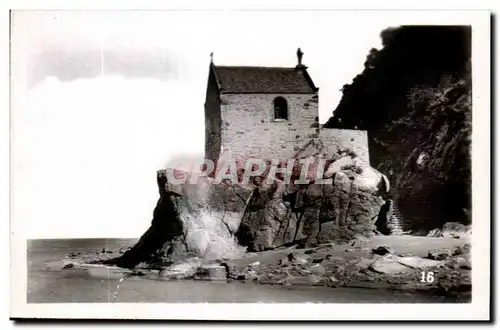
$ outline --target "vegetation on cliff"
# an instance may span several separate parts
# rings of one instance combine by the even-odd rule
[[[341,128],[357,128],[369,131],[370,162],[372,166],[388,176],[393,188],[393,193],[403,217],[411,223],[411,229],[415,230],[436,228],[449,221],[470,223],[471,194],[470,190],[471,178],[470,150],[471,122],[470,43],[471,27],[453,26],[405,26],[386,30],[381,33],[384,48],[380,50],[372,49],[367,58],[364,71],[353,80],[352,84],[344,86],[342,99],[333,116],[323,126]]]
[[[418,101],[411,101],[412,108],[409,113],[387,127],[387,132],[393,141],[399,139],[399,143],[388,145],[386,153],[392,156],[379,162],[379,168],[384,171],[394,170],[397,174],[394,185],[399,193],[399,204],[414,229],[432,229],[449,221],[453,222],[470,223],[471,195],[471,108],[472,104],[469,81],[462,80],[447,88],[423,89],[416,88],[411,92],[412,97],[419,94]]]

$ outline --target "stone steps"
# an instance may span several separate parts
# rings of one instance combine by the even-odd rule
[[[402,235],[405,231],[405,225],[407,225],[406,221],[403,218],[399,210],[397,203],[393,201],[390,221],[391,235]]]

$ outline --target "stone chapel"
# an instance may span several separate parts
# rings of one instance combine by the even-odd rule
[[[297,51],[297,65],[293,67],[231,66],[220,66],[210,62],[205,104],[205,158],[217,161],[224,154],[236,159],[245,159],[252,158],[285,160],[296,157],[312,145],[317,150],[321,150],[322,156],[328,158],[329,154],[334,152],[333,148],[341,146],[353,149],[361,159],[368,159],[367,135],[365,131],[332,129],[321,129],[319,122],[319,91],[302,60],[303,54],[300,47]]]

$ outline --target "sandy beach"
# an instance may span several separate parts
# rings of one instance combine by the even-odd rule
[[[53,240],[31,240],[28,247],[29,262],[28,267],[28,303],[68,302],[313,302],[318,303],[353,302],[401,302],[405,303],[470,302],[470,266],[456,265],[456,258],[465,259],[463,255],[444,260],[437,266],[425,270],[434,272],[436,279],[433,283],[421,283],[421,269],[417,267],[399,274],[378,272],[373,267],[373,262],[393,264],[394,259],[414,257],[426,260],[430,250],[457,249],[468,243],[467,239],[400,236],[377,236],[370,240],[353,242],[343,245],[327,245],[306,249],[290,247],[256,253],[248,253],[242,258],[230,260],[189,260],[184,264],[185,274],[173,276],[168,267],[161,270],[142,265],[133,270],[89,264],[93,261],[115,257],[134,244],[135,239]],[[198,279],[189,272],[194,268],[218,266],[226,268],[226,277]],[[378,255],[372,250],[383,245],[391,250],[391,254]]]

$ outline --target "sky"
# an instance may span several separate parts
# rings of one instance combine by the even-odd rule
[[[11,115],[12,189],[12,217],[23,229],[28,238],[109,237],[138,237],[148,228],[157,199],[156,170],[164,168],[173,157],[202,157],[204,141],[204,99],[211,51],[216,65],[293,66],[297,64],[296,51],[299,46],[304,53],[303,61],[320,92],[320,122],[326,122],[342,96],[340,89],[362,71],[366,56],[371,48],[381,48],[379,34],[383,29],[405,23],[396,16],[388,17],[367,12],[299,11],[86,11],[18,11],[13,13],[11,33],[12,101]]]

